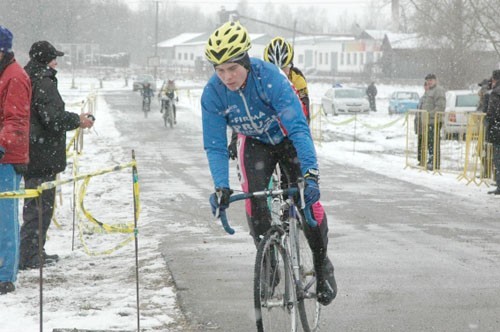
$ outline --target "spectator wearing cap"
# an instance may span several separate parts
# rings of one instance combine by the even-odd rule
[[[480,88],[478,92],[479,100],[478,105],[476,109],[477,112],[486,113],[488,108],[489,98],[491,91],[491,78],[489,79],[484,79],[477,84]],[[491,177],[490,169],[489,165],[491,164],[491,154],[487,152],[488,153],[482,153],[481,155],[482,177],[488,178]],[[489,136],[488,138],[489,124],[486,115],[483,119],[484,136],[483,147],[483,151],[489,151]]]
[[[29,52],[30,60],[24,68],[31,79],[33,94],[31,106],[30,159],[24,178],[26,189],[34,189],[45,182],[56,180],[56,175],[64,170],[66,166],[66,132],[78,128],[90,128],[94,124],[88,113],[80,115],[65,111],[65,104],[58,90],[58,82],[56,76],[57,57],[65,55],[46,40],[33,43]],[[27,197],[24,202],[23,215],[24,222],[21,228],[20,269],[38,268],[44,262],[53,262],[58,260],[58,256],[46,254],[44,248],[47,232],[53,215],[56,190],[55,189],[45,190],[41,194],[42,202],[41,208],[42,220],[42,248],[39,247],[38,232],[38,218],[39,214],[36,199]],[[42,249],[40,256],[38,250]]]
[[[427,85],[427,89],[424,95],[422,109],[427,111],[429,115],[428,134],[428,154],[427,169],[431,170],[440,168],[440,131],[442,120],[437,112],[445,112],[446,101],[445,90],[437,84],[437,79],[435,74],[428,74],[425,78]]]
[[[0,192],[13,191],[19,190],[22,166],[28,164],[29,152],[29,135],[31,88],[29,77],[15,59],[12,48],[13,34],[5,27],[0,24]],[[18,199],[2,198],[0,202],[0,295],[14,291],[18,270],[19,240]]]
[[[500,195],[500,70],[494,70],[492,74],[492,90],[489,98],[488,107],[486,115],[489,125],[489,140],[493,147],[493,162],[495,169],[496,185],[498,186],[495,190],[488,192],[489,194]]]

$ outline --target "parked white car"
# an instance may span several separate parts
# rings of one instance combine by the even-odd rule
[[[340,87],[329,88],[322,98],[322,104],[325,114],[339,115],[340,114],[369,113],[370,109],[368,100],[365,92],[358,88]]]
[[[469,90],[450,90],[446,92],[446,105],[443,126],[444,135],[458,134],[462,135],[466,133],[468,113],[476,111],[479,100],[479,96],[477,92]]]

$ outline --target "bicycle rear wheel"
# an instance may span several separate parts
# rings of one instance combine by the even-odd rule
[[[298,310],[304,332],[314,332],[319,330],[319,323],[321,307],[317,300],[316,291],[316,277],[313,259],[313,255],[306,238],[301,224],[297,223],[296,232],[298,246],[299,268],[300,282],[297,289],[298,305]]]
[[[168,123],[171,129],[172,127],[173,129],[173,106],[170,104],[168,107]]]
[[[297,331],[297,305],[295,287],[289,258],[285,249],[281,244],[281,235],[283,231],[278,228],[272,228],[259,243],[256,258],[254,274],[254,300],[257,329],[260,332],[269,332],[273,331],[288,332],[293,332]]]

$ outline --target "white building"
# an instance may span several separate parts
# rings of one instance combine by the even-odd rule
[[[308,36],[288,40],[293,43],[295,52],[294,63],[298,68],[306,72],[328,75],[355,75],[367,72],[371,73],[375,64],[377,64],[382,56],[381,47],[385,32],[376,30],[366,30],[357,38],[353,36]],[[162,66],[177,66],[194,68],[205,65],[204,48],[211,33],[185,33],[157,44],[160,51]],[[262,58],[264,49],[272,38],[265,34],[250,34],[252,47],[249,51],[250,56]]]

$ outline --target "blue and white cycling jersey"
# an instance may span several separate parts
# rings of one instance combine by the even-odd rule
[[[302,110],[301,102],[293,89],[289,80],[278,67],[273,64],[251,57],[251,68],[249,72],[245,87],[236,91],[228,90],[215,73],[210,79],[205,87],[201,98],[204,148],[207,154],[210,170],[216,187],[224,187],[229,188],[229,157],[227,147],[227,125],[239,133],[272,145],[281,143],[285,137],[289,137],[297,152],[303,175],[310,168],[318,169],[316,155],[309,127]]]

